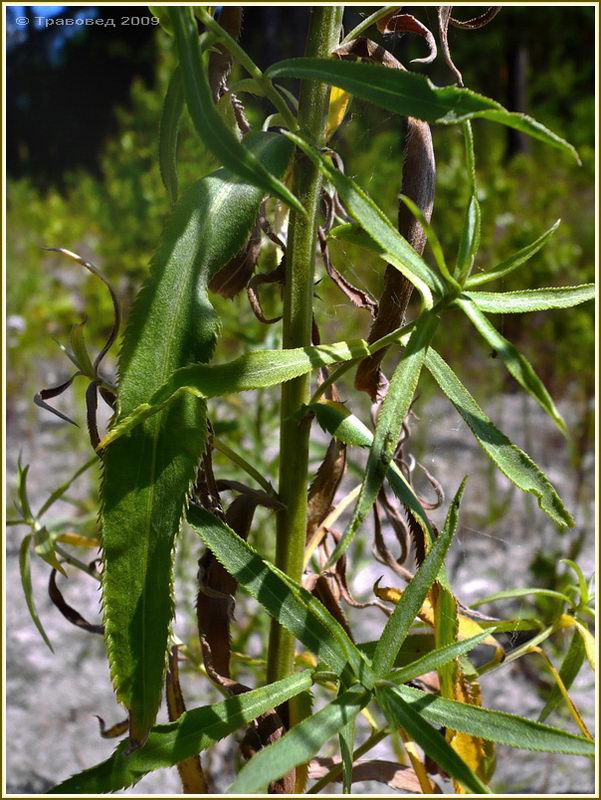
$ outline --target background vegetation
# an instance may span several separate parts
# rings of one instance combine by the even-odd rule
[[[36,431],[39,416],[30,399],[36,391],[67,376],[69,368],[52,338],[67,342],[71,326],[87,316],[86,334],[93,347],[102,344],[113,322],[110,298],[102,285],[42,247],[66,247],[92,259],[114,283],[126,311],[141,282],[170,207],[156,165],[157,132],[162,100],[175,61],[168,41],[153,28],[80,27],[70,36],[63,29],[30,25],[25,32],[11,22],[8,53],[8,269],[7,280],[9,421],[17,431]],[[525,142],[498,126],[475,121],[479,193],[483,220],[480,265],[495,263],[537,237],[561,216],[562,224],[550,243],[528,265],[530,286],[577,284],[594,279],[594,108],[593,9],[580,7],[505,8],[492,25],[478,32],[451,32],[453,53],[468,86],[501,101],[510,109],[525,110],[575,145],[583,162],[580,168],[536,142]],[[505,317],[502,330],[533,362],[554,397],[571,404],[572,457],[577,468],[591,445],[594,321],[591,303],[562,312]],[[357,101],[334,141],[350,175],[367,188],[391,217],[395,217],[404,131],[399,119]],[[435,127],[434,142],[438,165],[434,224],[446,253],[454,253],[468,191],[464,168],[463,141],[459,129]],[[305,21],[299,8],[248,8],[241,42],[260,66],[302,52]],[[468,330],[457,313],[456,323],[445,332],[446,354],[460,360],[472,391],[479,398],[514,391],[500,366],[467,340]],[[277,456],[265,445],[277,419],[277,395],[264,391],[254,407],[237,398],[223,404],[220,421],[233,438],[249,440],[267,465]],[[250,346],[279,346],[279,327],[267,328],[256,321],[243,294],[232,301],[214,298],[228,335],[221,345],[223,360]],[[365,312],[351,310],[326,277],[317,286],[317,312],[324,340],[366,335],[370,322]],[[186,116],[180,138],[179,179],[183,188],[215,167],[210,155],[203,150]],[[365,253],[361,255],[332,247],[334,260],[354,283],[379,295],[382,268]],[[61,10],[60,15],[118,17],[134,12],[126,8],[83,6]],[[402,62],[421,54],[421,44],[406,37],[390,48]],[[556,567],[552,553],[533,562],[534,578],[548,582]],[[266,618],[255,625],[240,612],[247,629],[235,647],[243,652]],[[279,312],[279,291],[267,289],[263,296],[268,316]],[[86,450],[85,438],[66,428],[62,446]],[[451,81],[439,63],[424,69],[438,85]],[[490,508],[481,510],[483,521],[498,512],[499,497],[489,496]],[[508,290],[522,285],[516,272],[499,287]],[[347,29],[365,11],[348,10]],[[23,6],[23,14],[33,19],[39,11]],[[74,414],[80,422],[85,416],[80,402]],[[276,265],[259,264],[261,272]]]

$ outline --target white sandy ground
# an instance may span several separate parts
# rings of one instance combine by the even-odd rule
[[[62,779],[109,756],[115,743],[99,738],[95,713],[111,724],[124,717],[113,697],[101,638],[75,629],[52,607],[46,592],[48,568],[34,559],[32,567],[35,595],[39,612],[56,651],[54,656],[45,646],[29,618],[19,580],[18,545],[25,532],[21,527],[8,529],[6,591],[7,629],[7,663],[6,772],[8,793],[41,793]],[[417,410],[420,417],[414,451],[452,494],[464,473],[472,475],[462,508],[461,525],[449,562],[451,578],[465,604],[496,590],[532,584],[528,566],[536,551],[557,548],[567,553],[569,543],[582,529],[586,529],[585,546],[579,560],[587,576],[594,568],[594,534],[592,500],[593,456],[587,455],[586,481],[587,501],[575,510],[578,529],[559,537],[553,525],[497,472],[489,485],[489,464],[454,411],[446,402],[436,400]],[[17,401],[7,446],[9,486],[13,488],[18,450],[23,449],[23,462],[32,464],[29,483],[34,507],[84,460],[82,456],[70,449],[52,453],[63,435],[63,425],[43,412],[31,414],[24,401]],[[492,785],[497,792],[586,794],[593,791],[593,770],[589,760],[498,748],[498,769]],[[487,410],[504,431],[525,449],[546,471],[572,509],[572,474],[564,441],[536,406],[516,396],[507,396]],[[485,704],[505,711],[518,712],[535,719],[543,703],[535,684],[516,663],[482,678]],[[99,593],[93,581],[74,573],[68,582],[60,581],[67,600],[92,621],[99,621]],[[127,793],[180,793],[180,786],[175,768],[147,776]],[[233,747],[231,740],[218,744],[208,764],[221,792],[232,782],[232,770],[227,765]],[[594,692],[592,675],[585,666],[573,694],[590,727],[594,729]],[[198,546],[194,543],[190,577],[178,585],[178,597],[191,613],[180,612],[176,627],[183,635],[192,623],[193,575]],[[395,579],[380,565],[367,559],[352,583],[357,595],[367,596],[375,579],[384,573],[389,583]],[[184,672],[182,680],[189,707],[215,700],[200,677]],[[374,624],[382,625],[381,614],[351,614],[365,639],[373,638]],[[496,522],[489,523],[481,509],[487,506],[491,488],[503,513]],[[387,787],[373,783],[354,785],[354,792],[384,792]],[[528,411],[528,436],[524,435],[520,421],[525,407]],[[570,727],[570,720],[556,714],[549,721]],[[497,607],[498,614],[519,610],[520,605]],[[562,407],[569,424],[575,421],[571,407]],[[391,755],[383,744],[370,757]],[[60,517],[68,507],[58,505],[55,514]],[[73,493],[85,492],[85,479]],[[446,509],[433,513],[438,522]],[[540,669],[529,657],[535,674]],[[164,708],[159,719],[167,720]]]

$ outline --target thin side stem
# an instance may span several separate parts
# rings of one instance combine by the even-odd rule
[[[301,581],[307,519],[308,459],[310,419],[296,420],[295,415],[310,397],[310,375],[305,375],[282,385],[280,445],[279,496],[286,509],[278,513],[275,564],[294,580]],[[309,159],[299,154],[294,169],[293,190],[307,212],[306,218],[296,211],[291,211],[287,252],[283,316],[283,348],[290,348],[311,345],[314,274],[318,216],[322,182],[319,170]],[[319,146],[324,145],[330,88],[321,82],[308,81],[302,83],[299,106],[299,121],[301,129]],[[312,7],[306,50],[306,56],[325,57],[339,44],[343,7]],[[278,680],[292,673],[294,665],[294,637],[273,621],[270,635],[267,674],[268,683]]]

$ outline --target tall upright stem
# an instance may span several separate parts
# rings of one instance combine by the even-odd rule
[[[282,385],[281,405],[279,494],[285,508],[277,517],[276,565],[297,582],[302,576],[307,517],[309,420],[296,421],[295,414],[310,397],[310,376],[306,375]],[[293,191],[306,209],[307,217],[291,210],[287,250],[283,318],[283,347],[292,348],[311,344],[314,273],[318,216],[322,181],[318,168],[304,156],[297,155],[293,179]],[[299,126],[318,144],[324,144],[329,97],[329,86],[308,80],[302,84],[299,105]],[[312,7],[305,55],[315,57],[326,57],[339,44],[343,7]],[[273,621],[270,634],[267,677],[269,683],[292,673],[294,662],[294,637]]]

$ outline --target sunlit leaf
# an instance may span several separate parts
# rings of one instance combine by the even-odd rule
[[[446,124],[458,123],[475,118],[484,118],[516,129],[567,153],[578,161],[578,156],[573,146],[535,120],[524,114],[507,111],[497,102],[469,90],[454,86],[436,87],[424,76],[414,72],[389,69],[378,65],[330,59],[310,58],[293,58],[276,63],[268,69],[266,75],[273,79],[285,77],[312,80],[320,80],[343,89],[361,99],[403,116],[412,116],[425,121]]]
[[[214,705],[194,709],[186,712],[175,722],[154,727],[146,742],[141,748],[129,753],[127,740],[120,743],[113,754],[105,761],[70,778],[49,790],[49,794],[97,794],[118,791],[136,783],[149,772],[170,767],[201,752],[231,733],[244,727],[254,719],[278,705],[285,702],[311,686],[311,674],[306,671],[288,677],[273,684],[232,697]]]
[[[344,630],[318,600],[271,563],[262,559],[255,550],[226,525],[206,510],[193,506],[188,509],[187,521],[229,573],[235,578],[243,589],[258,600],[271,616],[287,629],[310,650],[321,658],[333,669],[341,674],[348,664],[356,676],[369,682],[370,671],[367,661],[349,638]]]
[[[246,182],[259,188],[265,193],[274,194],[305,217],[306,213],[300,202],[274,174],[237,137],[224,121],[214,105],[208,77],[210,53],[205,50],[201,55],[196,23],[190,7],[169,7],[169,13],[177,44],[184,94],[189,113],[195,128],[202,141],[226,168]]]
[[[464,292],[462,296],[467,298],[482,312],[495,314],[513,314],[567,308],[595,299],[595,284],[584,284],[579,286],[567,287],[555,287],[498,293],[492,292]]]
[[[390,671],[401,646],[421,608],[431,586],[437,578],[457,528],[458,520],[458,509],[465,486],[465,479],[458,490],[451,504],[444,528],[432,545],[426,557],[405,590],[392,615],[389,619],[382,633],[374,654],[372,665],[376,676],[381,677]]]
[[[505,277],[531,258],[542,248],[556,231],[560,223],[559,219],[549,229],[533,242],[518,251],[510,257],[496,265],[487,271],[472,275],[467,280],[466,287],[470,288],[484,284]]]
[[[296,725],[280,739],[254,756],[240,772],[228,792],[234,794],[251,794],[263,792],[268,784],[296,766],[310,760],[314,755],[320,751],[322,746],[354,718],[370,699],[370,693],[363,689],[354,686],[320,711]]]
[[[430,348],[426,360],[426,367],[467,424],[486,454],[498,467],[518,488],[535,496],[541,509],[558,524],[564,527],[573,527],[575,523],[549,480],[535,463],[500,431],[493,424],[452,370],[434,349]]]

